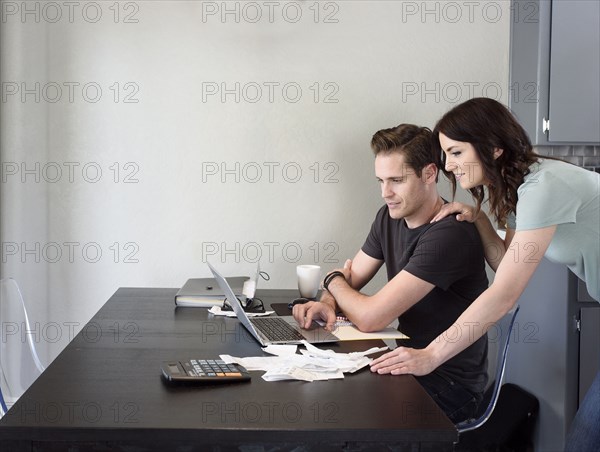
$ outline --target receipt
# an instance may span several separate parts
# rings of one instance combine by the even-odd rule
[[[365,356],[376,353],[388,350],[389,349],[387,346],[381,347],[372,347],[372,348],[362,352],[341,353],[337,353],[332,350],[323,350],[318,348],[311,344],[306,341],[302,341],[302,345],[304,345],[307,350],[301,350],[301,353],[311,354],[309,355],[313,356],[340,357],[352,357],[350,358]]]
[[[280,367],[279,360],[278,362],[279,357],[247,357],[243,358],[239,357],[235,357],[228,355],[220,355],[220,357],[226,364],[236,363],[244,367],[249,371],[268,370],[273,368]]]
[[[331,350],[322,350],[306,342],[302,344],[307,348],[301,350],[301,354],[296,353],[295,346],[283,345],[272,345],[264,348],[263,350],[275,356],[243,357],[235,357],[228,355],[220,355],[221,359],[228,363],[237,363],[251,371],[264,370],[265,373],[262,378],[267,381],[296,380],[308,382],[333,379],[343,379],[345,373],[353,373],[369,364],[371,360],[367,355],[389,349],[387,347],[373,348],[362,352],[344,353],[337,353]]]
[[[270,354],[278,356],[287,356],[296,354],[297,349],[297,345],[288,344],[290,345],[282,344],[271,344],[262,348],[263,351]]]
[[[317,375],[312,372],[293,366],[277,369],[273,369],[266,372],[262,377],[262,378],[267,381],[294,380],[298,380],[311,382],[318,379],[318,375]]]

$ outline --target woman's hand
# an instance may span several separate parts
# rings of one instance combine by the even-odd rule
[[[456,213],[456,219],[459,221],[465,221],[473,223],[477,220],[480,211],[477,211],[476,207],[468,205],[458,202],[450,202],[452,203],[447,203],[442,206],[437,214],[432,218],[431,223],[438,221],[444,218],[449,215]]]
[[[419,376],[429,374],[441,364],[436,361],[433,352],[427,349],[416,349],[405,347],[399,347],[394,350],[385,354],[371,362],[370,366],[372,372],[376,372],[380,374],[390,374],[394,375],[411,374]]]

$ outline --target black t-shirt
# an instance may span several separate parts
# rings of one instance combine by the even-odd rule
[[[366,254],[385,263],[389,281],[403,269],[415,276],[435,285],[431,292],[399,317],[399,330],[408,335],[410,339],[398,341],[400,345],[419,349],[424,348],[452,325],[462,313],[489,285],[485,270],[484,251],[476,226],[467,222],[460,222],[452,215],[432,224],[428,223],[413,229],[408,228],[404,219],[391,219],[387,206],[383,206],[378,212],[362,249]],[[436,372],[445,375],[475,393],[482,392],[487,382],[487,336],[485,335],[469,347],[437,368]],[[461,333],[469,335],[470,331],[457,331],[451,329],[444,340],[455,341]]]

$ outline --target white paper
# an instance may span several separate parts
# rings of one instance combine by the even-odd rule
[[[264,351],[272,354],[275,356],[245,357],[235,357],[228,355],[220,355],[221,359],[227,363],[237,363],[249,370],[262,370],[266,371],[262,378],[267,381],[292,380],[297,380],[310,382],[314,381],[344,378],[344,373],[353,373],[369,364],[373,360],[366,355],[387,350],[388,347],[372,348],[363,352],[337,353],[331,350],[322,350],[304,341],[305,349],[301,349],[301,354],[296,354],[296,346],[284,345],[273,345],[263,348]]]
[[[220,355],[220,358],[228,364],[232,363],[236,363],[241,365],[248,370],[268,370],[276,367],[280,367],[275,360],[279,359],[279,357],[247,357],[243,358],[239,357],[235,357],[228,355]]]
[[[338,358],[347,356],[350,357],[356,357],[365,356],[376,353],[384,351],[390,349],[386,346],[382,347],[372,347],[372,348],[362,352],[341,353],[337,353],[332,350],[322,350],[311,344],[306,341],[302,341],[302,345],[304,345],[307,350],[301,350],[301,354],[302,353],[306,352],[313,356],[339,357]]]
[[[287,356],[296,354],[297,350],[297,345],[293,345],[291,344],[287,345],[281,344],[271,344],[262,348],[263,351],[272,355],[279,356]]]
[[[267,381],[294,380],[298,380],[311,382],[318,378],[316,374],[294,366],[277,369],[269,370],[261,377]]]

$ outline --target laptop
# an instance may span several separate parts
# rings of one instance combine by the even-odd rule
[[[266,346],[270,344],[298,344],[305,340],[310,343],[317,343],[338,342],[339,338],[321,326],[314,322],[310,329],[304,329],[298,326],[293,316],[261,317],[254,317],[250,318],[243,309],[241,304],[226,280],[208,261],[207,263],[219,286],[225,295],[228,302],[230,304],[238,319],[242,324],[262,346]]]

